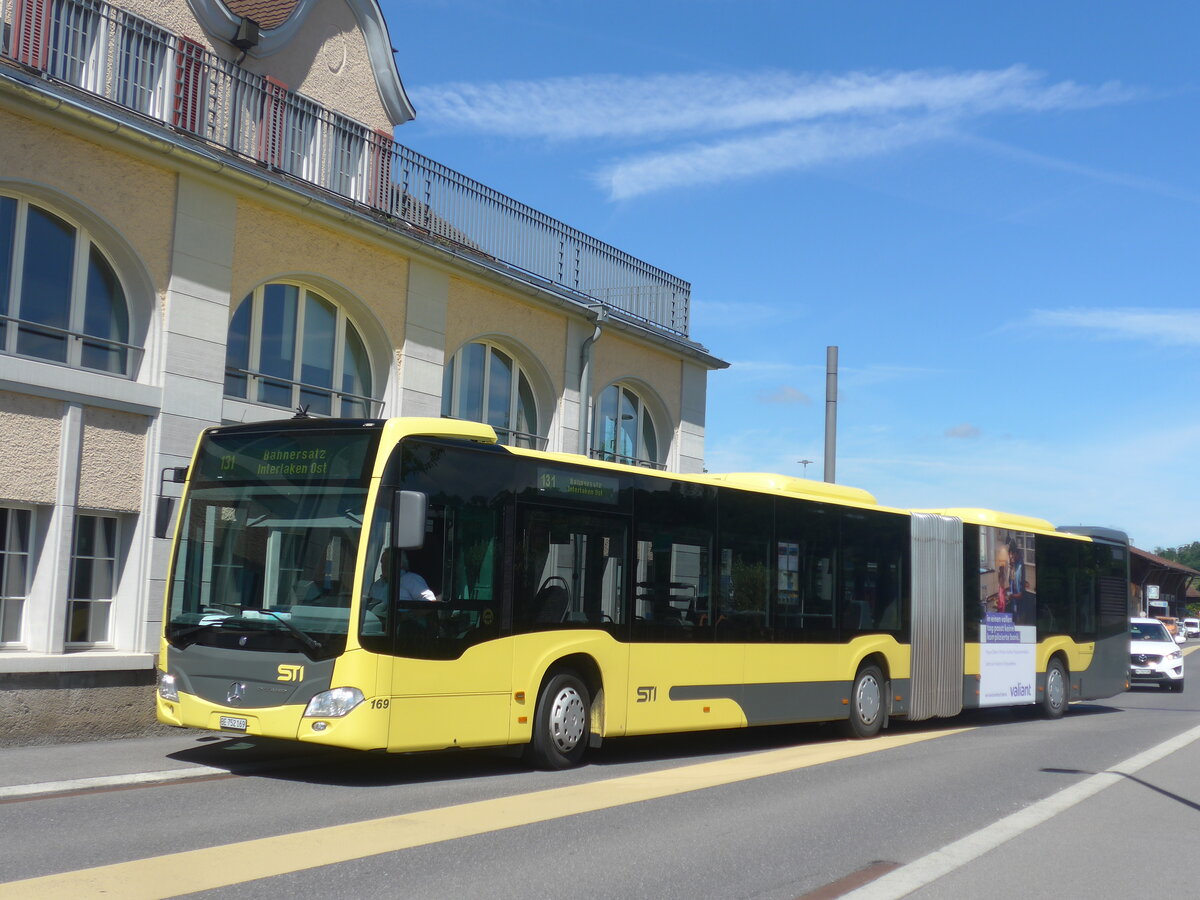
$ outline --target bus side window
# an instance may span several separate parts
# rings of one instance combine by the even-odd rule
[[[760,642],[770,640],[770,616],[768,601],[771,591],[770,540],[774,522],[774,499],[770,497],[722,490],[718,496],[720,533],[719,538],[720,586],[715,641]]]
[[[836,510],[823,504],[800,500],[776,503],[777,567],[779,586],[775,599],[776,607],[774,639],[778,641],[816,642],[835,639],[835,585],[839,528]]]
[[[614,632],[624,621],[625,554],[627,527],[623,518],[532,507],[523,507],[518,526],[520,553],[514,611],[514,628],[517,632],[566,627],[600,627]]]
[[[636,519],[632,640],[644,642],[710,642],[720,611],[713,604],[713,553],[716,512],[716,492],[712,487],[647,478],[640,482],[634,496],[634,511]]]

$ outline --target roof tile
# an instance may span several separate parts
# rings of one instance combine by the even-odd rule
[[[225,5],[235,15],[251,19],[255,22],[264,30],[270,30],[283,24],[293,14],[300,0],[225,0]]]

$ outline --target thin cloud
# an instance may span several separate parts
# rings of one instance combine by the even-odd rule
[[[795,320],[807,316],[807,310],[798,304],[778,305],[750,302],[729,302],[693,299],[691,308],[693,330],[704,328],[758,327],[765,323],[776,323]]]
[[[1101,169],[1033,152],[992,140],[959,133],[955,138],[960,142],[1008,159],[1050,170],[1057,171],[1102,183],[1114,185],[1178,200],[1200,204],[1200,195],[1179,188],[1171,184],[1154,179]]]
[[[977,426],[967,423],[963,423],[952,427],[945,430],[945,436],[958,439],[974,439],[978,438],[982,435],[982,431]]]
[[[775,71],[727,75],[714,73],[658,74],[646,77],[599,75],[475,84],[461,82],[411,89],[424,119],[441,130],[561,140],[657,137],[677,134],[725,132],[838,117],[908,114],[979,115],[1002,110],[1039,112],[1104,105],[1129,99],[1130,92],[1115,82],[1089,88],[1070,81],[1048,83],[1042,74],[1019,64],[1006,69],[959,72],[926,71],[862,73],[818,77]]]
[[[717,184],[735,178],[749,178],[777,172],[808,169],[835,162],[881,155],[946,136],[948,127],[939,120],[926,120],[885,125],[838,124],[801,126],[763,135],[720,141],[705,145],[695,145],[621,161],[597,172],[596,181],[615,200],[624,200],[667,188]]]
[[[759,399],[764,403],[786,405],[812,405],[812,397],[794,387],[785,385],[772,392],[760,394]]]
[[[1074,331],[1101,339],[1149,342],[1166,346],[1200,346],[1200,310],[1163,310],[1128,308],[1107,309],[1099,308],[1071,308],[1056,310],[1035,310],[1030,318],[1030,324],[1040,328]]]
[[[961,133],[963,123],[989,115],[1081,109],[1127,101],[1134,93],[1115,82],[1090,87],[1070,81],[1051,82],[1041,73],[1018,64],[1004,69],[954,72],[924,70],[815,76],[784,72],[658,74],[645,77],[601,75],[475,84],[453,83],[412,90],[424,122],[441,131],[560,141],[608,141],[635,148],[596,171],[592,177],[611,200],[625,200],[666,189],[709,185],[892,153],[919,144],[967,136]],[[1029,162],[1070,167],[1065,163],[1036,157]],[[987,146],[993,152],[1002,152],[1002,145]]]

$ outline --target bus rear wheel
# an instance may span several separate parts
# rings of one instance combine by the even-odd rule
[[[569,672],[560,672],[547,679],[539,695],[535,711],[532,739],[526,748],[525,759],[537,768],[548,769],[564,769],[578,765],[587,749],[590,733],[590,696],[587,688],[577,676]]]
[[[1042,700],[1042,711],[1046,718],[1057,719],[1063,717],[1068,705],[1068,681],[1065,669],[1061,661],[1056,658],[1050,661],[1046,674],[1044,693]]]
[[[872,737],[878,734],[881,729],[885,716],[884,704],[886,700],[883,675],[878,666],[872,664],[862,667],[857,674],[852,689],[850,701],[850,713],[846,728],[848,736],[859,739]]]

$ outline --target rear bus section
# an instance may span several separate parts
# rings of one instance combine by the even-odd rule
[[[964,604],[965,661],[964,708],[1037,704],[1052,718],[1064,713],[1069,702],[1113,696],[1126,688],[1126,676],[1120,662],[1128,654],[1125,637],[1128,602],[1128,538],[1121,532],[1100,528],[1078,527],[1055,529],[1046,521],[983,510],[960,510],[964,523]]]

